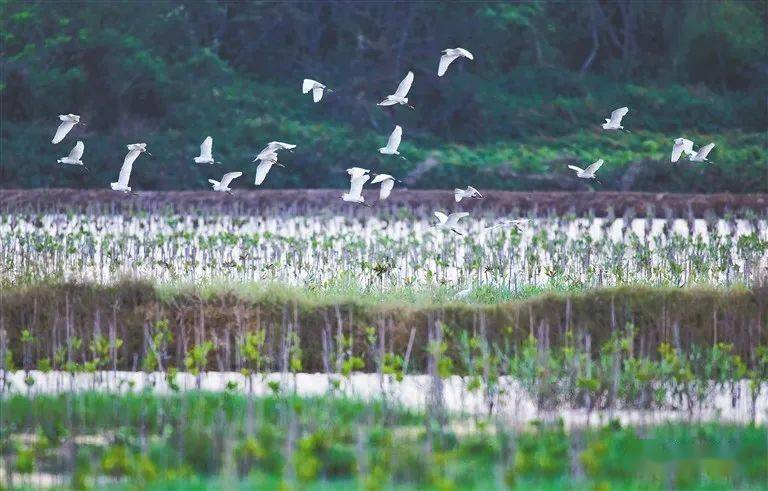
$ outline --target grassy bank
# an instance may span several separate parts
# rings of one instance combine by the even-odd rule
[[[375,354],[412,352],[411,369],[425,370],[429,343],[442,340],[446,353],[458,354],[461,337],[471,336],[505,350],[520,349],[531,338],[544,347],[580,346],[595,355],[600,347],[618,334],[631,333],[632,354],[655,358],[662,343],[686,353],[694,346],[708,347],[727,342],[748,365],[756,361],[756,349],[768,342],[768,290],[764,287],[736,289],[623,287],[598,290],[529,291],[527,297],[505,298],[505,292],[477,289],[460,298],[449,288],[415,291],[405,288],[385,293],[351,287],[325,291],[258,285],[157,288],[148,283],[126,282],[110,286],[87,284],[49,284],[5,289],[0,295],[0,317],[3,323],[3,342],[21,368],[31,368],[44,359],[60,368],[65,362],[85,363],[95,357],[93,342],[112,343],[110,366],[135,369],[152,354],[152,340],[161,328],[169,334],[164,353],[168,365],[183,366],[185,357],[195,347],[211,341],[210,367],[220,370],[241,368],[243,362],[237,351],[248,333],[263,333],[262,350],[269,362],[265,369],[286,370],[286,350],[293,344],[300,348],[303,370],[327,370],[329,358],[341,353],[358,356],[369,369],[375,367]],[[371,337],[379,340],[373,350]]]
[[[458,416],[413,413],[378,403],[366,404],[333,397],[302,399],[280,394],[264,398],[250,398],[241,395],[193,393],[162,397],[146,394],[117,395],[88,393],[71,396],[0,399],[0,410],[4,431],[0,438],[5,467],[19,482],[41,470],[60,475],[78,489],[93,483],[96,477],[144,487],[171,485],[213,489],[217,483],[277,485],[307,489],[338,489],[336,485],[353,489],[483,489],[501,486],[519,489],[617,487],[627,489],[707,488],[715,489],[759,487],[768,477],[766,428],[758,426],[739,427],[722,424],[666,425],[632,428],[613,423],[601,428],[566,432],[558,421],[516,429],[498,421],[481,419],[469,422]]]

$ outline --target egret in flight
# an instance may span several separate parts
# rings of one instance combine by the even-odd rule
[[[443,76],[451,63],[458,58],[462,57],[466,58],[470,60],[474,60],[472,53],[465,49],[461,48],[448,48],[450,49],[443,50],[443,54],[439,61],[438,74],[439,78]]]
[[[694,154],[689,156],[689,160],[692,162],[711,162],[707,157],[708,155],[714,147],[716,143],[710,143],[702,147]]]
[[[396,125],[393,131],[390,135],[386,146],[378,149],[380,153],[386,155],[398,155],[401,159],[407,160],[405,157],[400,155],[398,149],[401,142],[402,136],[402,126]]]
[[[200,156],[194,158],[194,163],[209,163],[207,164],[221,163],[215,161],[212,155],[212,149],[213,141],[211,136],[207,136],[200,146]]]
[[[693,148],[693,141],[683,138],[678,138],[674,140],[674,143],[671,156],[671,162],[677,162],[684,152],[688,157],[695,155]]]
[[[118,181],[110,183],[111,187],[113,190],[136,195],[138,193],[132,193],[131,189],[128,185],[132,169],[132,166],[134,162],[141,153],[147,153],[151,155],[146,149],[146,143],[136,143],[127,145],[129,151],[126,155],[118,177]]]
[[[87,169],[81,159],[84,152],[84,143],[81,141],[77,141],[76,145],[72,149],[68,156],[57,160],[57,163],[83,166],[83,168],[87,170]]]
[[[280,150],[286,149],[292,151],[297,146],[295,145],[276,141],[272,141],[259,153],[253,161],[254,162],[257,160],[261,160],[270,154],[276,154]]]
[[[56,131],[51,143],[57,144],[63,140],[64,138],[76,124],[80,124],[80,115],[71,114],[59,115],[59,118],[61,122]]]
[[[377,104],[380,106],[389,106],[397,104],[405,105],[412,109],[416,109],[412,105],[408,104],[408,100],[407,95],[412,85],[414,77],[413,72],[409,71],[403,80],[402,80],[394,94],[387,96],[384,100]]]
[[[263,183],[269,171],[273,165],[277,165],[281,167],[285,167],[282,163],[277,162],[277,153],[272,153],[263,155],[262,158],[258,159],[260,162],[256,170],[256,175],[254,183],[255,185],[259,185]]]
[[[396,181],[401,182],[392,176],[388,174],[376,174],[371,183],[372,184],[381,183],[379,198],[381,200],[387,199],[390,195]]]
[[[439,211],[435,211],[434,214],[440,222],[434,226],[437,228],[445,230],[450,230],[459,235],[464,235],[456,229],[459,220],[469,215],[469,212],[456,212],[449,215]]]
[[[346,170],[350,176],[350,188],[349,192],[342,195],[342,200],[348,202],[352,202],[364,204],[366,206],[371,206],[364,203],[364,198],[362,194],[363,185],[372,177],[368,174],[368,170],[357,167],[353,167]]]
[[[585,169],[583,169],[574,165],[568,165],[568,167],[576,172],[576,176],[580,178],[589,179],[596,179],[596,172],[604,163],[603,159],[599,159]]]
[[[465,191],[459,188],[455,188],[454,193],[455,200],[458,204],[462,199],[467,198],[474,198],[478,199],[482,198],[482,196],[477,189],[469,185]]]
[[[311,79],[304,79],[302,85],[302,93],[306,94],[311,91],[312,91],[313,102],[318,103],[322,99],[324,91],[333,92],[332,90],[327,88],[326,85]]]
[[[213,190],[219,192],[225,192],[231,195],[231,189],[229,186],[232,181],[238,177],[242,176],[242,172],[236,171],[238,172],[229,172],[224,174],[220,182],[212,179],[208,179],[208,182],[212,184]]]
[[[484,230],[489,231],[500,228],[507,228],[514,227],[518,232],[522,232],[524,226],[528,224],[529,220],[527,219],[520,219],[500,218],[491,225],[485,228]]]
[[[606,130],[622,130],[628,132],[621,124],[623,118],[629,111],[628,107],[622,107],[613,111],[609,119],[605,119],[605,123],[601,127]]]

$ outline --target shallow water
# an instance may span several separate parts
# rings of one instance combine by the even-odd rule
[[[467,390],[468,379],[455,375],[440,381],[443,390],[435,390],[435,380],[427,375],[407,375],[401,383],[377,374],[355,373],[348,379],[339,376],[320,373],[301,373],[297,374],[271,373],[263,377],[253,377],[253,395],[271,395],[270,382],[279,382],[281,393],[294,393],[301,396],[317,396],[333,394],[365,400],[383,400],[412,409],[424,410],[437,404],[436,398],[441,399],[442,407],[450,412],[471,415],[488,415],[488,403],[482,392]],[[749,382],[745,380],[737,384],[736,391],[740,396],[734,400],[731,391],[715,389],[702,408],[691,413],[683,410],[637,410],[631,409],[597,410],[588,413],[585,409],[565,407],[544,411],[537,409],[534,399],[514,380],[508,377],[502,377],[499,384],[499,393],[495,395],[493,412],[512,425],[523,425],[535,420],[562,418],[567,428],[602,424],[616,418],[623,424],[653,424],[671,421],[725,421],[744,424],[750,422]],[[53,394],[70,392],[103,391],[122,393],[150,390],[158,395],[172,392],[163,373],[107,371],[90,374],[78,373],[73,376],[65,372],[28,372],[36,380],[30,388],[25,385],[26,372],[16,371],[0,375],[5,384],[0,394]],[[238,392],[248,392],[248,378],[237,372],[206,372],[200,376],[200,390],[218,392],[226,391],[228,382],[236,383]],[[763,384],[761,395],[757,398],[755,422],[761,424],[768,422],[768,384]],[[181,391],[197,390],[197,377],[187,373],[178,373],[176,381]]]

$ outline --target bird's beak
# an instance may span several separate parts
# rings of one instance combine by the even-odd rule
[[[400,158],[404,160],[408,160],[405,156],[399,155]]]
[[[277,162],[276,161],[274,165],[280,166],[281,167],[286,168],[285,164]]]
[[[411,105],[408,105],[406,106],[413,110],[415,110],[415,107]]]

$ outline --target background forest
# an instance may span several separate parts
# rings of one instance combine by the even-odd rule
[[[116,176],[128,143],[146,141],[155,158],[140,160],[132,177],[136,189],[206,189],[206,179],[225,170],[252,171],[251,159],[271,139],[298,144],[297,152],[284,156],[291,172],[274,172],[264,187],[346,187],[343,169],[357,163],[401,176],[411,188],[446,188],[461,184],[514,190],[577,189],[586,185],[570,176],[565,164],[605,159],[601,189],[695,192],[768,192],[768,161],[766,148],[768,67],[766,49],[767,1],[661,1],[599,0],[534,2],[216,2],[212,1],[70,2],[0,0],[1,78],[0,187],[51,187],[104,188]],[[701,145],[714,140],[713,164],[668,163],[673,138],[684,136]],[[416,74],[410,99],[417,109],[376,107],[375,103],[392,92],[408,69]],[[459,45],[475,53],[475,62],[456,62],[442,79],[435,74],[441,50]],[[80,113],[87,126],[78,126],[60,146],[49,144],[61,113]],[[55,164],[78,139],[85,141],[87,174]],[[633,133],[601,133],[599,125],[614,107],[630,106],[625,124]],[[396,123],[404,127],[402,151],[407,161],[377,154]],[[336,91],[316,105],[299,90],[304,77],[320,80]],[[206,135],[214,137],[214,156],[224,164],[217,170],[191,162]]]

